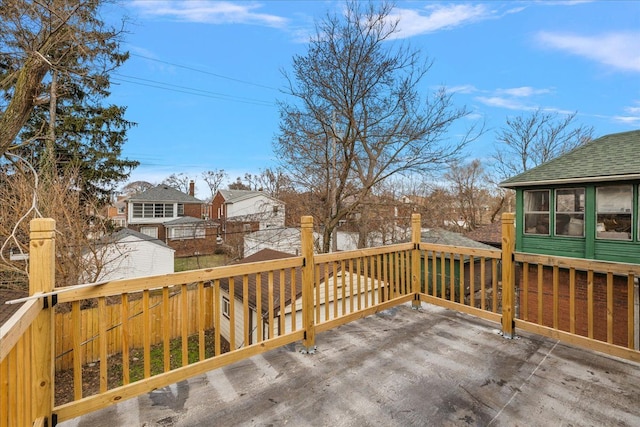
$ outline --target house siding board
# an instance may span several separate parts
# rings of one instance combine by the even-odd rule
[[[271,227],[284,227],[285,221],[285,203],[258,191],[230,190],[219,190],[213,198],[211,209],[211,217],[222,220],[250,222],[255,221],[259,222],[259,229],[263,229]],[[274,207],[277,207],[277,212],[274,212]]]
[[[519,251],[530,253],[536,253],[548,255],[554,255],[561,254],[568,257],[585,258],[585,239],[560,237],[554,238],[546,236],[547,237],[531,236],[523,236]]]
[[[243,303],[242,298],[237,296],[237,292],[238,288],[242,288],[242,282],[238,285],[237,281],[234,285],[234,291],[235,299],[233,312],[235,337],[235,349],[237,349],[257,342],[257,317],[256,312],[252,309],[248,310],[251,318],[250,342],[246,343],[244,339],[244,324],[245,320]],[[223,338],[228,341],[230,340],[231,323],[230,319],[220,313],[220,333]],[[222,307],[222,297],[230,298],[229,293],[225,291],[221,291],[220,300],[220,307]]]
[[[518,188],[516,190],[516,250],[522,252],[573,257],[620,262],[640,263],[640,239],[638,239],[638,207],[639,203],[638,189],[640,185],[640,181],[629,181],[624,184],[634,185],[633,202],[633,219],[631,231],[632,239],[628,241],[600,239],[596,237],[596,187],[619,184],[614,182],[581,184],[553,185]],[[566,188],[578,188],[585,188],[585,196],[584,237],[555,236],[553,232],[555,224],[553,195],[556,190]],[[550,235],[532,235],[523,233],[524,215],[524,191],[532,189],[550,189],[552,193],[550,209]]]
[[[107,248],[105,256],[106,262],[105,271],[98,280],[103,281],[170,273],[174,273],[174,250],[165,245],[159,244],[153,241],[147,241],[135,236],[128,236],[112,244],[112,246]]]
[[[285,215],[284,208],[284,204],[262,195],[259,195],[248,199],[241,200],[227,205],[227,219],[240,218],[250,220],[258,220],[260,223],[260,229],[270,227],[277,227],[284,226],[284,221]],[[279,207],[276,212],[273,211],[275,206]]]
[[[293,256],[301,253],[301,246],[300,233],[299,229],[293,228],[285,229],[268,229],[246,234],[244,237],[244,256],[248,257],[264,249],[269,249],[281,252],[289,253]]]
[[[595,258],[601,260],[629,263],[640,264],[640,249],[637,243],[633,242],[616,242],[596,240],[594,244],[595,252]]]

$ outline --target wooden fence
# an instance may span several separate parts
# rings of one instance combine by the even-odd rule
[[[514,234],[513,214],[503,215],[503,250],[485,250],[420,243],[420,216],[412,216],[412,237],[409,243],[337,253],[313,255],[312,218],[302,217],[302,256],[67,288],[53,288],[55,241],[53,220],[32,221],[30,276],[32,298],[0,330],[0,427],[15,425],[51,425],[290,343],[299,342],[303,351],[314,352],[315,334],[407,301],[416,308],[425,301],[501,323],[504,336],[512,338],[517,327],[639,362],[637,315],[633,311],[640,266],[518,254],[513,252]],[[69,371],[74,385],[71,399],[54,403],[54,368]],[[87,387],[87,366],[94,363],[98,378],[95,390]],[[134,363],[142,365],[135,375]],[[566,281],[561,272],[568,268]],[[227,339],[231,348],[221,345]]]
[[[145,317],[149,317],[149,342],[151,346],[161,343],[167,335],[171,340],[182,336],[183,330],[181,319],[187,319],[186,326],[188,336],[198,333],[200,329],[208,330],[213,328],[213,288],[209,286],[201,286],[196,285],[186,288],[186,307],[198,307],[201,303],[203,310],[187,310],[183,313],[185,290],[182,286],[167,287],[155,292],[151,291],[147,303],[141,294],[137,295],[122,294],[117,301],[105,304],[104,308],[94,307],[80,310],[78,301],[71,303],[71,308],[55,314],[55,361],[56,371],[72,369],[77,353],[81,365],[99,361],[101,356],[100,351],[100,327],[106,328],[107,356],[122,353],[125,346],[132,348],[143,348],[145,341]],[[74,354],[74,340],[80,340],[79,352]],[[148,304],[148,313],[145,312],[145,304]],[[168,334],[164,334],[164,328],[168,328]],[[80,335],[75,335],[79,329]],[[127,333],[122,332],[126,327]]]

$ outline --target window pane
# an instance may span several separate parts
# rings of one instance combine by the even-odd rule
[[[157,227],[141,227],[140,231],[141,233],[156,239],[158,238],[158,231]]]
[[[524,191],[524,215],[525,225],[524,230],[526,234],[538,234],[549,235],[549,190],[536,190],[534,191]]]
[[[556,190],[555,217],[555,234],[563,236],[580,237],[584,237],[584,210],[585,192],[583,188],[575,189],[562,189]]]
[[[229,318],[230,314],[230,304],[229,299],[223,296],[222,299],[222,312],[225,317]]]
[[[596,190],[596,237],[606,239],[627,240],[631,240],[633,191],[633,186],[620,186],[598,187]]]
[[[184,205],[182,204],[178,204],[177,207],[177,216],[184,216]]]
[[[165,212],[164,213],[165,217],[173,217],[173,204],[165,204],[164,207]]]
[[[144,203],[144,210],[143,217],[148,218],[152,218],[153,216],[153,204],[146,203],[145,205]]]
[[[156,204],[154,204],[154,217],[159,218],[165,217],[164,216],[164,204],[160,203]]]
[[[134,203],[133,206],[133,217],[136,218],[142,218],[143,214],[143,207],[142,203]]]

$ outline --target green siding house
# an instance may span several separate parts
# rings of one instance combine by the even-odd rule
[[[516,250],[522,252],[573,257],[640,264],[640,130],[607,135],[592,141],[546,163],[504,181],[499,185],[516,190]]]

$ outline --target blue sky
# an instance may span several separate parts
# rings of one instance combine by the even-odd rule
[[[314,32],[314,23],[330,12],[341,12],[344,1],[126,1],[105,13],[110,21],[126,14],[129,19],[124,46],[133,56],[113,75],[111,103],[127,106],[127,119],[137,123],[124,147],[124,156],[142,162],[130,179],[157,183],[173,173],[185,173],[204,188],[200,175],[205,170],[224,169],[231,179],[277,165],[271,145],[278,128],[277,100],[287,101],[282,70],[291,70],[293,55],[306,53],[308,37]],[[435,62],[424,81],[424,91],[432,91],[442,86],[455,93],[455,105],[465,105],[472,113],[466,120],[484,120],[488,132],[467,149],[466,158],[490,159],[496,130],[505,125],[507,117],[526,114],[538,108],[562,114],[578,111],[577,123],[595,127],[595,136],[640,128],[640,1],[549,1],[471,2],[397,1],[394,12],[400,19],[400,38]],[[452,139],[464,124],[452,131]]]

